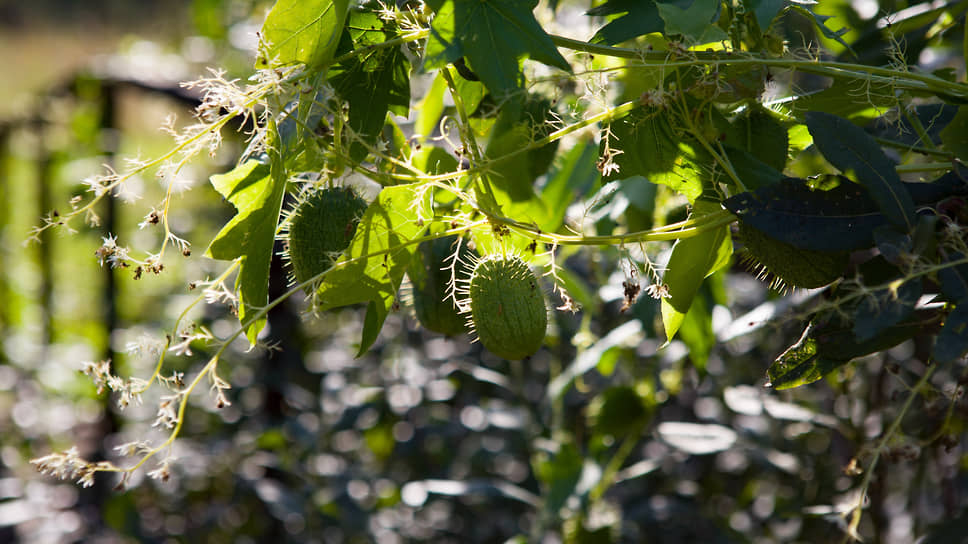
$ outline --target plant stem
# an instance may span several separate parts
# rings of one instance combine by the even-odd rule
[[[890,441],[898,431],[905,415],[913,403],[914,398],[918,395],[921,388],[926,384],[937,365],[930,365],[920,379],[911,389],[910,393],[901,408],[899,413],[874,450],[871,462],[867,469],[861,484],[858,500],[852,511],[851,519],[847,527],[844,544],[852,540],[860,540],[857,530],[862,516],[863,504],[880,456],[885,450]]]
[[[678,67],[736,65],[750,65],[790,69],[843,79],[865,79],[870,81],[889,84],[898,89],[924,91],[963,99],[968,97],[968,85],[945,80],[929,74],[922,74],[888,68],[849,63],[808,59],[766,57],[758,54],[743,52],[689,51],[684,55],[666,51],[649,51],[593,44],[556,35],[550,35],[556,46],[599,55],[639,60],[644,65],[660,65],[671,68]]]

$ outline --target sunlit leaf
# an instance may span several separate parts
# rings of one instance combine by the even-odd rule
[[[239,319],[244,324],[256,308],[264,307],[268,302],[268,279],[276,228],[285,191],[286,176],[281,164],[272,166],[256,160],[249,160],[227,173],[211,176],[211,182],[217,191],[236,207],[238,213],[221,230],[211,243],[206,254],[212,258],[226,260],[241,258],[240,269],[236,281],[239,298]],[[265,318],[255,321],[247,328],[246,336],[253,345],[265,322]]]
[[[274,67],[302,63],[312,68],[326,67],[331,62],[342,33],[347,14],[348,0],[278,0],[269,13],[262,27],[261,36],[269,45],[264,57],[260,56],[256,64],[257,68]]]
[[[663,280],[668,288],[669,296],[661,300],[662,318],[667,342],[671,341],[682,324],[696,294],[704,279],[728,263],[732,254],[732,244],[728,226],[723,226],[692,237],[678,240],[673,249]],[[720,210],[719,204],[699,199],[695,204],[693,218],[697,218]]]

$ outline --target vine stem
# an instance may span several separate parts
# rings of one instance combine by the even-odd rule
[[[804,59],[766,57],[744,52],[689,51],[684,55],[663,51],[647,51],[594,44],[557,35],[550,35],[554,45],[568,49],[606,56],[639,60],[645,65],[659,65],[670,68],[679,67],[733,65],[749,65],[784,68],[839,78],[855,78],[891,84],[897,88],[930,92],[960,98],[968,98],[968,84],[948,81],[932,75],[922,74],[890,68],[849,63]]]
[[[847,544],[852,540],[861,540],[857,532],[862,515],[863,505],[877,465],[880,457],[886,449],[888,444],[897,432],[907,412],[913,404],[913,400],[917,397],[922,387],[926,384],[938,365],[930,365],[920,379],[912,388],[899,413],[879,442],[872,455],[872,459],[867,469],[861,484],[857,502],[852,508],[851,518],[847,528],[843,544]]]

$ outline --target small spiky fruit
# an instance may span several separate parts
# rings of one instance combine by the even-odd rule
[[[845,252],[825,252],[802,249],[778,240],[742,221],[739,224],[739,237],[748,253],[749,260],[761,266],[776,278],[774,285],[784,284],[795,287],[808,288],[816,288],[829,284],[842,276],[847,266],[849,254]]]
[[[517,256],[493,254],[484,257],[477,262],[470,279],[468,289],[471,323],[481,343],[494,354],[510,360],[522,359],[535,353],[542,345],[546,334],[547,314],[544,297],[536,277],[527,264]]]
[[[304,198],[290,214],[287,236],[289,259],[296,282],[301,283],[330,268],[342,252],[347,248],[355,233],[358,224],[368,204],[356,192],[349,188],[327,188],[312,192]]]
[[[466,282],[470,273],[458,263],[467,263],[477,258],[477,253],[468,248],[466,241],[462,241],[457,249],[458,236],[448,236],[421,243],[414,254],[408,270],[408,274],[413,285],[413,300],[415,313],[421,324],[429,330],[451,336],[468,332],[466,319],[460,315],[454,300],[448,297],[451,281]]]

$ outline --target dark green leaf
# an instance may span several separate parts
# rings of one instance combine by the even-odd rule
[[[962,160],[968,160],[968,106],[960,106],[954,117],[940,133],[940,138],[946,150],[954,154]]]
[[[853,171],[860,183],[865,186],[881,211],[893,225],[907,231],[912,231],[915,221],[915,209],[912,198],[904,189],[891,161],[872,137],[851,122],[841,117],[823,112],[807,112],[806,117],[806,124],[816,146],[828,161],[843,172]]]
[[[778,240],[806,250],[825,251],[842,251],[871,247],[873,243],[873,229],[886,224],[886,220],[862,186],[843,179],[833,188],[825,191],[812,189],[805,179],[785,178],[779,182],[763,187],[753,193],[742,193],[724,201],[724,206],[743,221],[763,232],[768,232]]]
[[[387,112],[391,111],[398,115],[406,116],[409,108],[410,96],[409,88],[410,64],[403,52],[398,48],[390,48],[376,50],[359,58],[355,57],[344,64],[334,67],[331,71],[331,83],[336,91],[349,105],[349,127],[367,144],[372,145],[376,143],[385,123]],[[368,153],[366,146],[359,142],[353,140],[350,144],[350,156],[355,161],[362,161]]]
[[[968,351],[968,298],[961,300],[952,312],[946,316],[943,327],[938,335],[933,351],[933,357],[937,363],[951,363],[965,356]]]
[[[939,270],[938,275],[941,287],[941,291],[949,301],[957,301],[968,300],[968,264],[952,265],[949,263],[959,261],[964,259],[966,256],[958,252],[952,252],[945,260],[946,267]]]
[[[704,279],[728,263],[732,254],[732,243],[727,225],[689,238],[679,239],[674,246],[663,280],[668,288],[669,297],[663,298],[661,302],[661,311],[667,342],[671,341],[681,326]],[[719,204],[698,199],[694,207],[694,218],[717,212],[721,209]]]
[[[655,2],[651,0],[610,0],[605,3],[589,10],[586,15],[599,16],[625,14],[612,20],[598,31],[592,39],[592,43],[603,43],[609,45],[614,45],[633,38],[655,32],[662,32],[665,27],[665,23],[659,15]]]
[[[853,331],[857,340],[863,342],[871,339],[889,327],[893,326],[910,316],[923,291],[921,278],[903,283],[895,289],[890,289],[878,291],[863,299],[855,310]]]
[[[765,33],[772,23],[776,16],[785,8],[786,0],[745,0],[744,3],[747,11],[753,11],[760,29]]]
[[[725,200],[723,205],[742,220],[761,231],[770,233],[774,238],[802,249],[820,251],[844,251],[868,248],[874,245],[873,232],[888,222],[864,187],[840,176],[827,176],[811,180],[788,178],[747,193],[741,193]],[[931,183],[901,183],[902,188],[918,206],[934,205],[946,198],[968,194],[968,186],[952,171]]]
[[[520,59],[525,56],[569,72],[571,68],[558,51],[551,39],[536,21],[532,12],[538,0],[428,0],[428,4],[436,13],[428,40],[425,61],[425,68],[439,68],[463,56],[488,89],[496,95],[501,96],[521,86]]]
[[[886,83],[872,83],[865,85],[863,99],[859,100],[856,95],[856,87],[854,82],[844,79],[837,79],[830,87],[820,92],[800,98],[794,102],[794,107],[799,111],[822,111],[848,118],[862,124],[880,116],[886,110],[896,105],[895,87]]]
[[[747,190],[755,190],[778,182],[784,179],[782,172],[763,162],[755,155],[740,149],[726,146],[725,151],[730,163]]]
[[[262,27],[261,36],[270,45],[264,55],[258,58],[256,68],[274,67],[302,63],[311,68],[324,68],[331,62],[342,33],[349,4],[348,0],[278,0],[269,13]]]
[[[404,274],[415,248],[410,242],[420,237],[425,228],[418,218],[414,206],[422,193],[426,199],[426,191],[418,191],[419,184],[385,187],[369,206],[356,230],[356,234],[340,260],[323,278],[322,283],[316,294],[316,309],[322,310],[359,303],[367,303],[367,311],[361,343],[358,355],[362,355],[371,346],[391,309]]]

